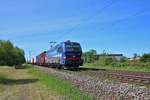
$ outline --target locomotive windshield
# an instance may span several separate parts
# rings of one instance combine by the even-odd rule
[[[77,52],[81,51],[81,49],[80,44],[76,43],[68,43],[70,44],[66,44],[65,47],[67,52],[75,52],[73,51]]]

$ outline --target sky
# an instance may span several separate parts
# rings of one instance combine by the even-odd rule
[[[31,55],[35,56],[41,52],[49,49],[50,47],[49,41],[56,41],[57,43],[68,40],[75,41],[80,43],[84,52],[90,49],[95,49],[98,53],[102,53],[104,49],[108,53],[121,53],[126,56],[131,57],[134,53],[141,54],[150,52],[150,0],[115,0],[117,1],[112,0],[0,0],[0,40],[8,40],[13,41],[14,45],[24,49],[26,58],[30,57],[29,56],[29,51],[31,51]],[[109,5],[112,1],[114,1],[113,5]],[[110,6],[105,7],[106,5]],[[99,12],[97,11],[102,10]]]

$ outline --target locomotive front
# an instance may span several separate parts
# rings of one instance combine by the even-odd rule
[[[78,68],[78,67],[83,65],[83,60],[81,59],[82,53],[82,49],[79,43],[75,42],[74,42],[66,41],[68,42],[64,42],[64,54],[65,52],[64,58],[65,62],[64,60],[65,64],[65,66],[68,67]]]

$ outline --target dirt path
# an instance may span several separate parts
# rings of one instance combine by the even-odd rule
[[[40,84],[38,79],[34,79],[29,73],[27,69],[16,69],[7,67],[3,68],[4,67],[0,68],[0,76],[5,76],[4,78],[0,78],[0,100],[59,100],[59,96],[58,96],[55,94],[50,92],[50,90],[47,90],[45,86],[43,86]]]

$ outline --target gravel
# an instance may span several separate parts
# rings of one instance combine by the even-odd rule
[[[67,81],[71,83],[76,87],[82,91],[84,91],[84,92],[92,97],[93,97],[94,100],[128,100],[150,100],[150,88],[149,88],[145,86],[141,86],[133,84],[118,82],[111,81],[106,79],[104,80],[103,78],[102,80],[99,78],[94,78],[88,75],[84,75],[80,76],[77,74],[71,73],[67,73],[59,71],[57,71],[53,69],[42,67],[37,67],[39,68],[48,74],[51,75],[55,76],[59,78]]]

